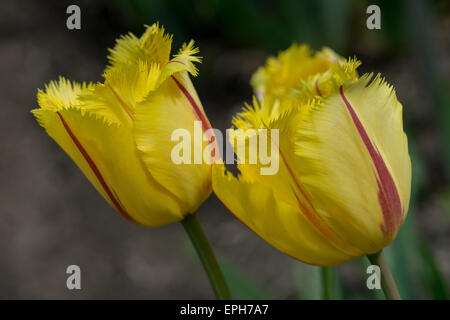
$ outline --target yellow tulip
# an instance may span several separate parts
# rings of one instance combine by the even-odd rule
[[[192,42],[184,45],[174,57],[170,57],[172,36],[165,34],[164,29],[156,24],[146,28],[145,33],[139,38],[130,33],[118,39],[115,48],[110,50],[109,65],[105,70],[103,83],[91,84],[72,83],[62,78],[46,86],[45,91],[38,90],[38,108],[32,111],[46,131],[73,160],[103,197],[120,213],[133,222],[148,226],[158,226],[181,220],[189,213],[193,213],[211,193],[211,164],[174,164],[171,159],[172,140],[171,135],[173,130],[183,128],[192,133],[195,121],[202,121],[203,131],[211,127],[188,74],[197,75],[197,70],[193,63],[200,61]]]
[[[269,60],[270,68],[260,70],[253,79],[254,86],[259,76],[259,88],[265,90],[259,103],[255,99],[252,107],[248,107],[234,119],[233,124],[239,129],[279,129],[279,140],[275,144],[280,164],[278,172],[273,175],[260,175],[264,163],[249,164],[245,162],[237,165],[240,173],[237,177],[225,171],[223,165],[215,165],[213,169],[213,189],[217,196],[232,213],[252,230],[276,248],[294,258],[309,264],[325,266],[334,265],[359,257],[378,252],[393,240],[406,216],[410,197],[411,167],[406,138],[402,123],[402,107],[397,99],[393,88],[378,76],[366,75],[358,78],[355,72],[358,62],[350,60],[334,67],[319,56],[309,57],[305,69],[312,71],[301,76],[303,83],[298,82],[299,72],[293,77],[280,60]],[[285,95],[292,89],[299,91],[288,99],[277,93],[277,80]],[[270,69],[277,69],[284,77],[279,78],[267,76]],[[303,71],[300,59],[293,72]],[[344,71],[336,76],[329,70],[337,68]],[[285,80],[290,84],[285,87],[281,84]],[[318,86],[319,90],[311,89]],[[309,100],[301,98],[308,96]]]

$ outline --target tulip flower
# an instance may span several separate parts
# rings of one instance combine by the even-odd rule
[[[144,226],[160,226],[181,220],[193,241],[203,260],[214,271],[210,278],[222,288],[214,288],[220,297],[228,297],[229,293],[211,250],[194,214],[198,208],[211,193],[211,165],[207,163],[195,164],[175,164],[171,159],[171,151],[175,143],[171,139],[172,131],[182,128],[192,134],[195,121],[200,121],[205,132],[211,127],[188,74],[196,76],[197,70],[193,63],[201,60],[195,55],[198,51],[192,41],[182,46],[179,53],[170,58],[172,36],[165,34],[164,29],[155,24],[146,29],[140,39],[131,33],[120,38],[114,48],[110,51],[109,64],[104,73],[104,82],[95,84],[80,84],[60,78],[58,82],[51,82],[44,91],[39,90],[38,95],[39,108],[32,111],[40,124],[72,159],[98,191],[115,210],[131,221]]]
[[[330,69],[323,68],[316,74],[304,76],[303,91],[296,96],[312,95],[312,99],[306,102],[300,98],[293,104],[294,99],[277,96],[276,86],[268,83],[280,79],[273,79],[263,84],[264,92],[260,102],[255,101],[234,119],[233,123],[237,129],[279,129],[279,140],[271,151],[279,155],[280,169],[275,175],[260,175],[260,168],[265,167],[263,163],[250,164],[244,161],[238,165],[240,174],[236,177],[217,164],[213,169],[213,189],[217,196],[234,215],[252,230],[277,249],[296,259],[309,264],[323,266],[336,265],[359,257],[376,254],[392,242],[406,217],[409,203],[411,180],[411,164],[408,152],[407,140],[402,123],[402,106],[397,99],[393,88],[379,76],[365,75],[360,78],[326,75]],[[310,82],[316,87],[316,94],[308,92]],[[308,60],[307,68],[314,64],[314,59]],[[280,70],[284,68],[273,62]],[[347,65],[356,63],[348,60]],[[283,88],[286,92],[293,88]]]

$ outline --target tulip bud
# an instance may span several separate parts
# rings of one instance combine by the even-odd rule
[[[328,64],[322,68],[317,67],[315,59],[310,57],[305,61],[299,60],[293,71],[313,70],[302,75],[303,85],[294,89],[298,92],[286,99],[270,81],[279,81],[266,76],[266,82],[260,82],[266,90],[260,102],[254,101],[253,107],[248,107],[234,119],[233,124],[238,128],[247,129],[252,128],[279,129],[279,138],[275,151],[279,157],[279,171],[274,175],[260,175],[261,163],[251,164],[245,163],[237,164],[240,173],[237,177],[225,172],[221,164],[213,167],[213,189],[217,196],[234,215],[251,229],[279,250],[301,261],[311,264],[324,266],[337,264],[359,257],[378,252],[394,239],[406,216],[409,203],[411,180],[411,164],[408,152],[407,141],[402,122],[402,107],[397,99],[393,88],[379,76],[365,75],[359,78],[354,74],[354,69],[344,67],[360,64],[350,60],[338,67]],[[268,61],[269,68],[263,72],[267,75],[271,69],[279,69],[285,80],[298,78],[298,74],[292,75],[281,59]],[[286,88],[281,85],[286,95],[299,83],[293,80]],[[320,90],[314,90],[316,80]],[[289,52],[279,56],[289,56]]]
[[[72,83],[62,78],[57,82],[51,82],[44,91],[39,90],[38,95],[39,108],[32,111],[47,132],[73,160],[103,197],[120,213],[131,221],[148,226],[158,226],[182,220],[184,216],[195,211],[211,192],[211,167],[208,163],[194,164],[176,164],[171,161],[172,135],[173,130],[183,128],[192,133],[195,121],[201,121],[204,131],[211,127],[188,74],[197,75],[197,70],[193,63],[200,61],[192,42],[184,45],[174,57],[170,58],[172,36],[165,34],[164,29],[155,24],[146,29],[145,33],[139,38],[130,33],[120,38],[108,57],[110,64],[105,70],[103,83],[89,84]]]

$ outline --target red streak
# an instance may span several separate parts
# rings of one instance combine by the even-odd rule
[[[291,186],[292,191],[296,199],[300,209],[304,216],[330,243],[343,252],[349,255],[353,255],[351,251],[349,251],[349,247],[329,226],[322,218],[317,212],[311,200],[296,177],[296,176],[280,147],[277,145],[278,150],[281,157],[298,191],[302,194],[304,201],[302,201],[295,191]]]
[[[316,79],[315,84],[315,89],[318,95],[321,96],[322,96],[322,94],[319,88],[318,83],[318,79]]]
[[[178,63],[184,65],[186,64],[180,61],[174,60],[172,60],[167,63]]]
[[[108,86],[111,91],[115,97],[118,101],[121,106],[123,107],[126,112],[130,117],[133,120],[131,121],[136,121],[136,119],[131,110],[121,98],[111,85],[108,84]]]
[[[191,105],[198,119],[202,122],[202,127],[204,132],[205,131],[212,128],[211,127],[209,123],[209,122],[197,104],[194,99],[184,86],[172,75],[171,76],[171,77],[175,82],[179,89],[180,89]],[[174,61],[172,62],[176,62],[178,61]]]
[[[210,142],[211,142],[215,141],[215,137],[212,130],[211,126],[208,120],[204,114],[199,107],[194,99],[185,87],[178,81],[174,75],[171,75],[171,77],[187,99],[192,107],[194,112],[196,116],[202,123],[202,129],[205,134],[207,131],[207,137],[209,141]],[[215,149],[213,149],[213,151],[211,155],[214,160],[215,154]],[[177,61],[171,61],[174,62],[179,62]]]
[[[125,210],[115,192],[110,190],[99,170],[95,163],[77,138],[74,134],[65,120],[61,114],[58,111],[57,113],[65,129],[84,158],[94,173],[99,182],[108,196],[111,201],[114,205],[119,213],[123,215],[126,218],[131,221],[136,222]]]
[[[340,94],[365,145],[371,157],[377,171],[378,197],[384,219],[384,223],[381,227],[384,234],[390,236],[394,234],[401,224],[403,215],[400,198],[394,181],[382,157],[370,139],[365,129],[348,100],[346,98],[343,92],[343,87],[340,85]]]

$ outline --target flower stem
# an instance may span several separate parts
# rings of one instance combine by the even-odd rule
[[[391,300],[402,300],[398,290],[393,277],[388,266],[385,258],[382,251],[378,251],[380,252],[367,256],[370,262],[374,265],[378,265],[380,269],[381,273],[381,285],[385,295],[386,299]]]
[[[228,300],[232,299],[231,295],[213,251],[209,243],[197,217],[196,213],[186,216],[181,222],[189,237],[197,253],[206,272],[217,299],[222,300]]]
[[[332,267],[321,267],[322,279],[322,299],[325,300],[331,300],[335,298],[334,295],[334,285],[333,278]]]

